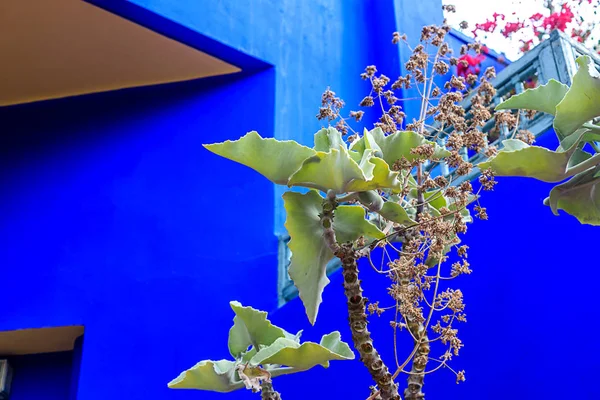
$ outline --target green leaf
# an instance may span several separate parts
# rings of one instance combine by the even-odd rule
[[[586,122],[595,117],[600,116],[600,75],[596,69],[594,62],[589,56],[580,56],[576,61],[579,67],[578,71],[573,77],[571,86],[562,100],[556,107],[556,117],[554,121],[554,127],[560,141],[577,130]]]
[[[293,174],[288,182],[288,186],[300,186],[317,189],[326,192],[330,190],[340,193],[346,192],[347,185],[354,180],[365,180],[365,176],[357,163],[349,156],[348,152],[345,148],[340,146],[339,150],[332,149],[330,152],[318,152],[313,156],[306,159],[298,171]]]
[[[555,115],[556,111],[556,107],[568,91],[568,86],[561,83],[551,78],[547,84],[536,87],[532,89],[528,89],[521,93],[513,96],[496,106],[495,110],[516,109],[522,109],[535,110]]]
[[[463,207],[460,211],[459,213],[461,217],[463,222],[468,223],[472,223],[473,219],[469,210],[467,207]],[[448,204],[448,209],[451,211],[456,211],[457,209],[457,203],[454,201],[449,201]],[[470,195],[469,198],[467,205],[471,204],[472,202],[476,200],[478,196],[472,195]]]
[[[302,165],[305,160],[315,154],[314,150],[299,144],[293,141],[278,141],[272,138],[263,139],[257,132],[253,131],[235,141],[227,141],[220,143],[204,145],[205,148],[214,153],[247,166],[255,170],[273,182],[279,184],[287,184],[289,179]]]
[[[556,186],[551,190],[549,198],[545,199],[544,204],[549,205],[555,215],[558,215],[558,210],[560,209],[577,218],[580,223],[600,226],[600,165],[592,169],[578,174],[568,181]]]
[[[600,139],[600,134],[587,129],[588,128],[581,128],[574,133],[561,140],[560,146],[558,147],[556,151],[565,151],[573,148],[581,142],[594,141]]]
[[[389,165],[382,159],[371,155],[375,152],[370,148],[363,153],[363,160],[361,160],[360,166],[365,176],[365,180],[354,180],[349,183],[345,189],[349,192],[364,192],[379,189],[390,189],[394,192],[400,192],[402,189],[402,182],[398,179],[399,173],[390,170]]]
[[[593,155],[586,151],[576,148],[569,160],[568,164],[568,168],[569,168],[573,167],[586,160],[592,157],[592,156]]]
[[[277,364],[292,367],[300,371],[307,370],[317,365],[328,367],[331,360],[347,360],[354,359],[354,354],[348,345],[340,340],[340,333],[336,331],[324,336],[319,344],[312,342],[306,342],[302,344],[286,339],[279,339],[270,346],[260,351],[251,359],[250,364],[255,366],[263,364]]]
[[[319,215],[322,210],[323,199],[316,191],[311,191],[305,194],[286,192],[283,196],[285,209],[287,216],[285,226],[291,239],[288,245],[292,253],[289,274],[299,292],[300,297],[303,303],[310,322],[314,325],[322,298],[323,289],[329,282],[326,272],[327,263],[333,258],[333,254],[323,239],[324,229],[321,224]]]
[[[334,216],[334,228],[336,235],[336,240],[340,243],[342,243],[356,240],[361,236],[374,239],[382,239],[386,235],[375,226],[375,225],[365,219],[365,210],[362,206],[344,205],[336,208]]]
[[[477,166],[482,170],[490,168],[499,176],[519,176],[532,177],[547,182],[559,182],[567,177],[566,171],[571,152],[555,152],[539,146],[530,146],[520,140],[508,139],[503,142],[505,147],[498,154]]]
[[[324,128],[322,129],[314,135],[314,148],[316,151],[327,152],[333,149],[338,149],[341,147],[347,148],[346,144],[343,139],[341,133],[336,129],[331,127],[329,128]]]
[[[374,152],[372,149],[368,149],[363,152],[362,158],[359,163],[359,166],[363,173],[364,174],[365,180],[358,181],[359,182],[366,183],[366,181],[372,180],[374,176],[374,172],[376,164],[372,161]],[[352,189],[348,191],[353,191]],[[389,166],[388,169],[389,172]]]
[[[423,193],[424,199],[429,207],[434,209],[439,212],[442,207],[448,207],[448,202],[446,198],[440,190],[436,190]]]
[[[389,201],[385,202],[382,208],[378,213],[384,218],[391,221],[407,226],[411,226],[417,223],[409,217],[405,209],[397,203]]]
[[[371,131],[375,141],[379,146],[383,154],[383,158],[389,165],[393,165],[396,161],[404,157],[409,161],[424,157],[413,154],[411,154],[411,150],[423,144],[429,144],[434,146],[434,153],[433,157],[438,158],[442,158],[450,155],[450,152],[431,141],[427,140],[421,135],[412,131],[399,131],[393,134],[385,136],[382,130],[378,128]]]
[[[243,353],[247,351],[249,346],[253,344],[256,348],[259,344],[265,346],[272,344],[277,339],[283,337],[295,337],[282,329],[272,324],[267,318],[267,312],[257,310],[249,306],[244,306],[236,301],[231,301],[230,305],[236,315],[234,318],[234,326],[230,329],[228,342],[230,353],[237,358]]]
[[[384,136],[383,131],[379,127],[369,132],[365,127],[362,137],[351,145],[350,149],[362,155],[365,150],[373,150],[375,156],[382,158],[382,153],[381,149],[375,140],[374,133],[377,135]]]
[[[235,369],[235,363],[227,360],[213,361],[209,360],[205,360],[198,363],[191,368],[183,372],[176,378],[167,384],[170,389],[193,389],[206,390],[224,393],[239,389],[244,387],[243,383],[236,378]]]

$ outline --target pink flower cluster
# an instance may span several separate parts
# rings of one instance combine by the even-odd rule
[[[528,28],[533,35],[520,40],[522,44],[520,48],[522,52],[528,51],[538,43],[546,39],[553,30],[558,30],[564,32],[570,29],[570,33],[573,38],[581,43],[585,43],[590,37],[593,29],[597,22],[587,23],[584,22],[588,15],[578,14],[577,6],[585,2],[591,5],[594,4],[594,9],[600,9],[600,0],[562,0],[560,6],[551,0],[545,4],[547,15],[538,12],[523,20],[518,19],[514,20],[508,20],[504,14],[494,13],[491,19],[486,20],[485,22],[476,24],[475,28],[472,32],[476,38],[480,34],[492,33],[499,31],[504,37],[509,38],[514,34]],[[516,16],[516,11],[511,14]]]
[[[481,71],[481,64],[485,59],[488,52],[488,47],[482,46],[480,54],[475,55],[465,54],[459,57],[457,67],[457,75],[466,79],[470,74],[479,75]]]

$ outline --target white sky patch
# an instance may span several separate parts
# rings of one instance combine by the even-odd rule
[[[450,25],[468,36],[473,37],[472,31],[477,23],[482,23],[489,19],[493,20],[494,12],[506,15],[506,21],[514,22],[521,21],[528,21],[529,17],[538,12],[545,16],[549,15],[548,10],[543,6],[544,0],[442,0],[442,4],[453,4],[456,8],[457,13],[445,13]],[[519,39],[528,39],[534,37],[530,28],[526,28],[521,32],[517,33],[510,39],[506,38],[498,31],[490,35],[481,31],[478,35],[478,39],[496,52],[505,54],[509,60],[517,60],[521,55],[519,49],[522,43]],[[591,20],[600,21],[600,16],[594,13],[593,7],[585,2],[580,6],[574,5],[571,0],[572,9],[575,15],[584,15]],[[600,24],[598,24],[592,36],[596,38],[600,38]],[[470,26],[464,30],[459,28],[460,21],[467,21]],[[571,30],[569,26],[566,32],[570,34]],[[594,39],[591,43],[595,43]]]

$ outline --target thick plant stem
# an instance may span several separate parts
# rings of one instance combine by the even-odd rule
[[[263,381],[261,385],[261,399],[264,400],[281,400],[281,397],[279,393],[273,389],[272,382]]]
[[[336,240],[333,227],[334,213],[337,203],[333,194],[329,193],[323,204],[323,211],[321,215],[321,223],[324,229],[324,239],[331,250],[342,262],[345,294],[347,298],[349,321],[354,346],[360,355],[360,359],[367,368],[373,379],[377,384],[380,396],[376,399],[387,400],[401,400],[397,387],[390,373],[373,344],[370,333],[367,327],[366,300],[362,295],[362,289],[358,274],[358,254],[350,243],[339,245]]]
[[[425,396],[422,390],[424,382],[424,372],[427,364],[430,351],[430,344],[427,336],[427,332],[423,323],[413,323],[409,322],[408,327],[415,339],[415,345],[417,349],[414,355],[411,372],[408,378],[408,387],[405,389],[404,394],[405,400],[423,400]]]
[[[343,244],[336,255],[340,258],[342,262],[345,294],[347,298],[350,325],[354,346],[360,354],[360,359],[367,368],[377,384],[379,391],[381,400],[401,400],[397,385],[394,381],[391,374],[373,345],[373,341],[367,326],[366,304],[366,300],[362,295],[362,289],[358,276],[357,255],[351,244]]]

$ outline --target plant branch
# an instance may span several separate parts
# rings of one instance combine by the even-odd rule
[[[266,381],[266,380],[262,382],[261,387],[261,399],[264,400],[281,400],[281,397],[279,393],[273,389],[272,382],[270,381]]]
[[[342,263],[344,282],[344,289],[347,300],[350,327],[354,346],[359,353],[360,359],[367,368],[371,376],[378,386],[381,396],[381,400],[401,400],[397,387],[388,369],[375,348],[367,324],[366,305],[367,299],[363,297],[361,283],[358,277],[358,254],[353,248],[351,243],[339,245],[336,240],[333,228],[334,211],[337,206],[334,194],[329,193],[324,201],[321,217],[321,222],[324,229],[324,238],[331,251],[340,259]]]

